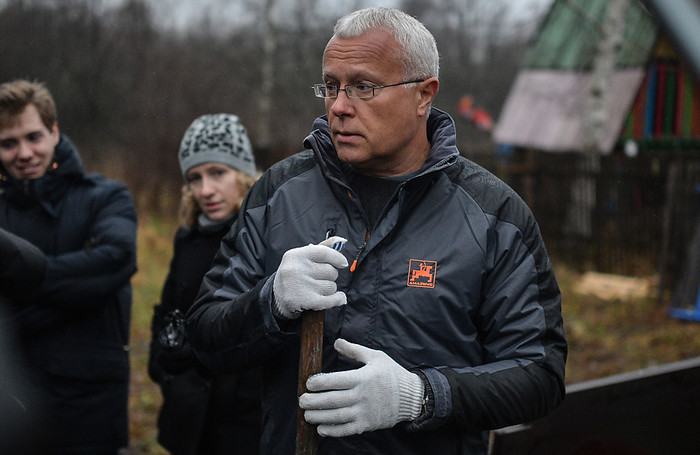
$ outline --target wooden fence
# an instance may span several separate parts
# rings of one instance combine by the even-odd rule
[[[663,288],[672,285],[683,264],[689,242],[700,212],[700,152],[653,153],[649,149],[632,158],[619,151],[592,161],[584,159],[581,154],[571,153],[555,154],[516,149],[512,154],[482,163],[498,174],[522,196],[535,214],[551,256],[577,269],[636,276],[658,274]]]

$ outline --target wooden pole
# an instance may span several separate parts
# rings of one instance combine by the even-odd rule
[[[300,357],[299,364],[297,397],[307,392],[306,383],[309,377],[322,371],[322,358],[324,323],[324,310],[319,311],[303,311],[301,318]],[[298,406],[296,445],[296,455],[316,455],[318,451],[318,435],[316,427],[306,422],[303,415],[304,411]],[[336,236],[327,236],[327,238],[318,244],[340,251],[345,247],[346,239]]]
[[[323,343],[324,311],[305,311],[301,317],[301,336],[298,381],[298,397],[306,392],[306,382],[309,377],[322,371],[322,351]],[[297,420],[296,455],[316,455],[318,451],[318,435],[316,427],[306,422],[303,415],[304,411],[299,406]]]

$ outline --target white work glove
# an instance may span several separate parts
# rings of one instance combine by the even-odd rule
[[[308,392],[300,396],[299,403],[301,408],[305,410],[304,417],[308,423],[318,425],[317,431],[321,436],[342,437],[385,428],[391,428],[400,421],[413,420],[420,415],[423,402],[424,386],[420,377],[416,374],[408,371],[398,364],[382,351],[374,350],[339,338],[333,346],[340,354],[366,364],[359,369],[330,373],[322,373],[311,376],[307,381]]]
[[[335,281],[338,276],[338,270],[348,266],[348,262],[345,256],[339,251],[346,240],[339,237],[332,237],[316,245],[310,244],[306,246],[292,249],[285,252],[274,278],[273,285],[274,300],[273,309],[275,315],[288,319],[295,319],[305,310],[321,310],[346,304],[347,300],[346,295],[337,289]]]

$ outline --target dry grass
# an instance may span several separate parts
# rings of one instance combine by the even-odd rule
[[[668,304],[659,304],[653,282],[644,295],[624,298],[602,298],[596,295],[595,289],[580,289],[581,275],[573,273],[563,267],[558,267],[557,274],[563,296],[563,311],[569,349],[569,357],[567,363],[567,384],[640,369],[669,362],[700,356],[700,323],[683,321],[668,316]]]
[[[150,323],[153,306],[160,300],[160,293],[167,273],[172,250],[172,244],[175,231],[175,223],[154,219],[145,219],[140,222],[138,241],[138,270],[132,281],[134,294],[133,301],[130,350],[131,358],[130,422],[131,444],[130,454],[135,455],[149,454],[162,455],[167,453],[156,441],[156,417],[161,404],[161,396],[157,385],[150,380],[147,373],[148,347],[150,340]]]
[[[657,303],[655,288],[651,279],[641,296],[630,293],[625,297],[619,298],[606,294],[604,298],[594,293],[593,285],[589,284],[590,289],[581,289],[581,283],[588,283],[581,275],[559,265],[557,275],[563,296],[563,312],[569,347],[569,356],[567,364],[567,384],[579,382],[693,357],[700,356],[700,323],[680,321],[667,316],[668,305]],[[144,219],[140,225],[139,240],[139,270],[133,279],[134,291],[131,350],[132,366],[132,385],[130,403],[131,433],[131,455],[151,454],[162,455],[167,453],[156,442],[155,422],[161,400],[159,390],[148,378],[146,371],[152,307],[158,301],[169,263],[175,226],[173,221],[169,223],[153,219]]]

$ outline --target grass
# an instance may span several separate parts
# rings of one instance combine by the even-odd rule
[[[700,356],[700,323],[678,320],[668,316],[668,304],[658,302],[654,286],[645,296],[623,299],[606,299],[575,291],[576,285],[581,280],[581,276],[563,267],[557,267],[557,277],[562,290],[564,319],[569,347],[569,357],[567,363],[567,383],[573,383],[640,369],[693,357]],[[670,301],[669,295],[663,301]]]
[[[569,354],[566,371],[568,384],[584,381],[694,357],[700,355],[700,323],[680,321],[667,316],[668,304],[657,304],[655,288],[642,297],[626,298],[602,298],[577,290],[577,284],[581,284],[582,277],[554,260],[558,280],[562,291],[564,320],[569,344]],[[132,371],[130,405],[131,455],[164,455],[168,453],[156,443],[156,420],[161,401],[159,389],[148,377],[146,370],[150,337],[150,322],[153,305],[158,302],[172,252],[172,240],[176,229],[175,222],[143,217],[139,227],[138,254],[139,269],[132,281],[134,293],[131,335],[131,353]]]
[[[174,221],[170,222],[155,218],[146,218],[139,224],[138,243],[138,270],[132,280],[133,298],[130,351],[131,357],[131,385],[129,405],[131,444],[130,454],[137,455],[146,454],[163,455],[168,453],[156,442],[156,419],[162,400],[158,386],[149,379],[147,372],[148,349],[151,336],[150,324],[153,307],[160,299],[160,293],[167,273],[172,252],[172,244],[176,226]]]

